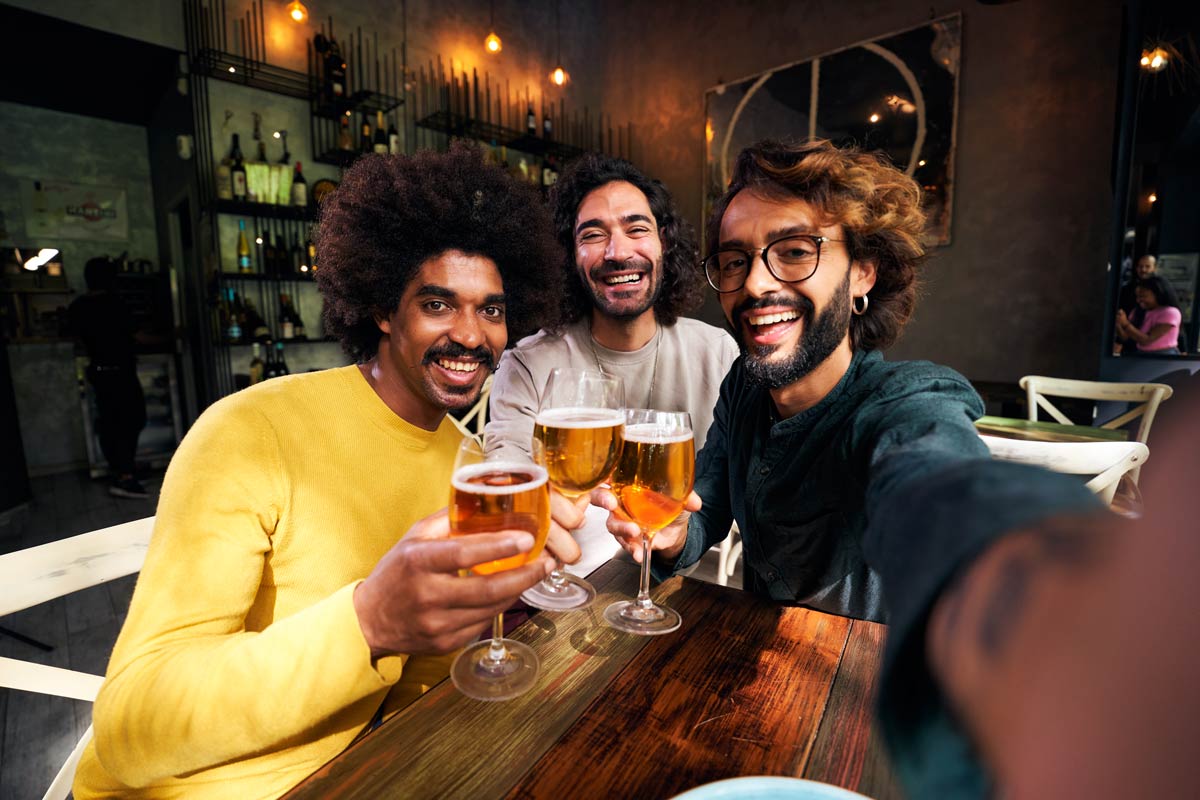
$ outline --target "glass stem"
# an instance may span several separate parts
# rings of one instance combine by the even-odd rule
[[[555,567],[547,577],[546,580],[552,590],[559,591],[563,588],[566,582],[563,572],[563,563],[560,558],[555,557]]]
[[[498,613],[493,620],[493,630],[490,646],[484,657],[485,662],[491,664],[500,664],[508,658],[508,653],[503,641],[503,613]]]
[[[642,540],[642,551],[643,557],[641,566],[640,585],[636,603],[637,607],[641,609],[649,609],[655,607],[649,596],[650,572],[650,539],[643,531]]]

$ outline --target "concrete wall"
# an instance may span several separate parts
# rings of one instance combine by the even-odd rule
[[[926,270],[924,295],[906,335],[888,354],[894,358],[926,358],[948,364],[976,380],[1010,381],[1030,372],[1095,378],[1103,317],[1111,196],[1109,183],[1120,28],[1120,3],[1065,0],[987,6],[968,0],[932,5],[933,14],[964,13],[952,244],[936,250]],[[930,18],[931,4],[914,0],[863,0],[851,3],[740,2],[695,4],[672,0],[655,4],[621,0],[605,5],[603,108],[620,110],[635,121],[636,161],[669,184],[689,217],[699,225],[704,155],[704,89],[911,26]]]

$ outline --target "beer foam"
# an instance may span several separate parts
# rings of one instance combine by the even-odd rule
[[[461,467],[452,475],[452,484],[455,489],[463,492],[475,494],[498,495],[512,494],[540,487],[548,481],[548,474],[544,467],[527,462],[495,460]],[[510,473],[513,472],[532,475],[532,480],[517,484],[498,486],[491,486],[469,482],[473,478],[491,473]]]
[[[543,411],[538,413],[535,422],[544,426],[571,429],[585,429],[600,428],[623,424],[625,419],[623,411],[616,409],[593,407],[562,407]]]
[[[694,438],[692,430],[675,427],[668,427],[653,423],[641,423],[633,425],[626,425],[624,433],[625,441],[637,443],[660,444],[689,441]]]

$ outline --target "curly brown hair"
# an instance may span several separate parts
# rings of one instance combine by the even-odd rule
[[[810,140],[804,144],[764,139],[739,153],[730,186],[714,207],[705,233],[709,256],[717,249],[721,219],[734,196],[745,188],[770,198],[798,198],[810,204],[821,216],[823,225],[842,225],[851,259],[875,263],[876,279],[866,313],[852,316],[850,330],[852,346],[866,350],[886,348],[896,340],[914,310],[917,292],[917,268],[927,256],[921,238],[925,225],[918,184],[877,154],[864,152],[852,147],[839,148],[826,140]]]
[[[665,325],[672,325],[681,314],[696,310],[703,302],[705,281],[703,273],[697,266],[697,247],[692,226],[680,214],[670,194],[660,181],[647,177],[628,161],[590,152],[573,162],[554,185],[551,196],[554,224],[559,243],[565,252],[563,273],[566,277],[559,316],[554,327],[560,328],[576,321],[591,313],[594,303],[590,290],[585,286],[575,262],[575,225],[578,208],[589,192],[613,182],[628,182],[643,193],[655,218],[662,247],[662,286],[653,308],[656,320]]]
[[[421,151],[412,156],[366,155],[346,171],[338,189],[324,200],[315,240],[318,268],[315,277],[325,302],[323,316],[325,331],[339,338],[346,352],[361,363],[375,355],[381,334],[376,321],[395,311],[408,284],[424,262],[450,249],[491,258],[499,269],[505,290],[509,344],[545,325],[554,310],[544,300],[561,292],[561,253],[552,233],[549,215],[535,188],[512,179],[500,167],[484,164],[481,153],[466,145],[456,145],[447,153]]]

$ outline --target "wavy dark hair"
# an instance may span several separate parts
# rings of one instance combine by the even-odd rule
[[[693,228],[680,214],[669,192],[660,181],[648,178],[630,162],[591,152],[573,162],[554,185],[551,195],[554,225],[559,244],[565,252],[562,271],[565,276],[565,286],[555,327],[560,328],[587,316],[594,307],[592,295],[583,281],[575,262],[574,230],[578,208],[588,193],[610,183],[620,181],[630,183],[645,195],[657,225],[662,248],[662,286],[653,308],[656,320],[665,325],[673,324],[681,314],[697,309],[703,301],[705,280],[697,265],[697,248]]]
[[[721,220],[733,197],[745,189],[770,198],[801,199],[815,208],[823,225],[842,225],[851,259],[875,263],[876,281],[870,292],[867,313],[851,317],[850,334],[853,347],[866,350],[886,348],[896,340],[914,310],[917,292],[917,268],[927,256],[921,239],[926,223],[918,184],[877,154],[863,152],[853,147],[840,148],[825,140],[811,140],[804,144],[766,139],[740,152],[729,188],[715,205],[706,230],[708,256],[717,250]]]
[[[325,302],[323,317],[326,332],[338,337],[347,353],[360,362],[375,356],[381,335],[377,321],[395,311],[410,280],[426,260],[452,249],[493,259],[501,274],[506,298],[508,345],[548,323],[553,311],[543,298],[557,295],[561,285],[561,254],[554,238],[547,210],[533,187],[516,181],[498,167],[485,164],[478,150],[459,144],[446,153],[423,151],[411,156],[366,155],[346,171],[338,189],[323,201],[319,226],[315,235],[318,269],[315,276]]]

